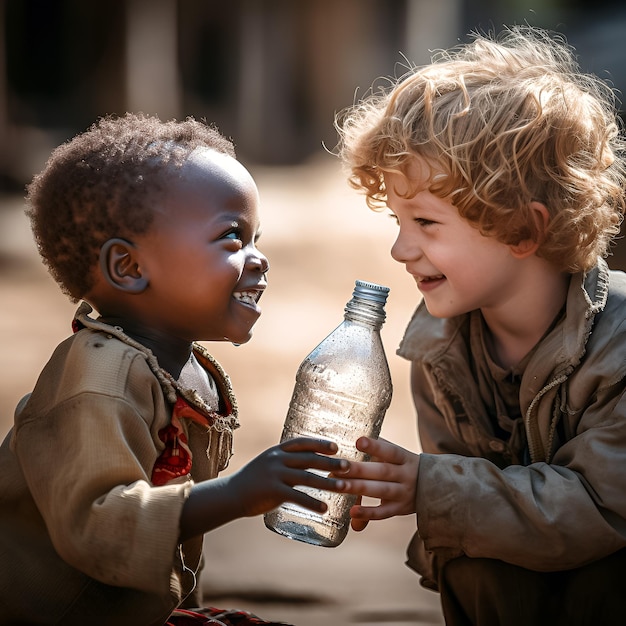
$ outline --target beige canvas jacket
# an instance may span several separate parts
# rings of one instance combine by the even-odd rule
[[[425,586],[435,586],[438,569],[446,559],[464,553],[469,556],[499,559],[533,570],[552,571],[575,568],[626,547],[626,274],[609,271],[602,259],[590,273],[571,277],[565,317],[541,342],[525,368],[521,384],[520,403],[528,445],[528,465],[510,464],[506,442],[497,438],[481,401],[481,395],[468,363],[473,314],[449,320],[432,318],[421,304],[408,327],[398,353],[412,362],[412,387],[423,451],[419,468],[416,505],[418,530],[408,550],[408,565],[422,574]]]
[[[228,376],[199,345],[195,350],[197,358],[216,380],[220,394],[221,410],[213,413],[193,390],[180,389],[175,381],[159,367],[152,353],[124,335],[121,329],[109,327],[88,317],[91,308],[83,304],[76,315],[84,328],[59,345],[42,372],[33,393],[17,410],[15,425],[0,448],[0,623],[83,625],[163,624],[173,609],[194,589],[201,562],[202,537],[179,545],[179,516],[192,482],[215,477],[227,464],[232,450],[232,431],[237,425],[236,407]],[[193,458],[191,474],[159,487],[150,484],[151,471],[164,446],[157,433],[170,422],[172,407],[178,395],[211,419],[211,428],[183,420]]]

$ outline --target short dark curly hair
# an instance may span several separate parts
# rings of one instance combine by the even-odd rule
[[[105,116],[93,124],[90,128],[54,150],[42,172],[27,186],[27,212],[39,251],[46,266],[63,291],[74,301],[81,300],[91,289],[101,246],[112,237],[130,238],[134,235],[147,232],[153,219],[152,204],[155,194],[161,192],[170,174],[182,165],[195,148],[205,147],[236,158],[233,142],[221,134],[215,126],[188,117],[183,121],[161,121],[158,117],[141,114],[127,113],[123,116]]]

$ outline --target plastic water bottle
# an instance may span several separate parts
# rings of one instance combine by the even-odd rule
[[[334,441],[338,446],[338,457],[359,461],[366,460],[367,456],[356,449],[355,442],[362,435],[378,438],[386,410],[391,402],[392,386],[388,364],[381,338],[380,330],[385,320],[385,305],[389,291],[388,287],[357,280],[352,298],[345,307],[344,321],[305,358],[297,372],[295,386],[280,441],[299,436],[307,436]],[[349,511],[358,496],[328,492],[302,486],[297,488],[328,504],[328,510],[322,515],[291,503],[285,503],[264,516],[265,525],[271,530],[289,538],[325,547],[335,547],[344,540],[350,525]]]

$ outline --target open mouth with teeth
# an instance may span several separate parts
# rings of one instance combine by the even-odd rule
[[[256,307],[256,305],[261,296],[262,292],[258,291],[243,291],[241,292],[236,292],[233,294],[234,298],[240,302],[249,306]]]
[[[420,284],[422,283],[426,283],[441,280],[445,277],[441,274],[438,275],[436,275],[424,277],[419,280]]]

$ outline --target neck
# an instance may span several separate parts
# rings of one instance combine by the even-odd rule
[[[526,356],[543,337],[561,311],[566,301],[571,275],[556,271],[544,263],[544,269],[538,274],[534,274],[515,288],[514,295],[498,310],[481,310],[490,333],[492,358],[501,366],[507,368],[514,367]]]
[[[180,376],[181,370],[189,359],[192,351],[192,344],[186,341],[165,333],[159,330],[146,327],[127,318],[111,316],[102,316],[100,320],[112,326],[118,326],[122,328],[124,333],[150,350],[155,356],[160,366],[176,379]]]

